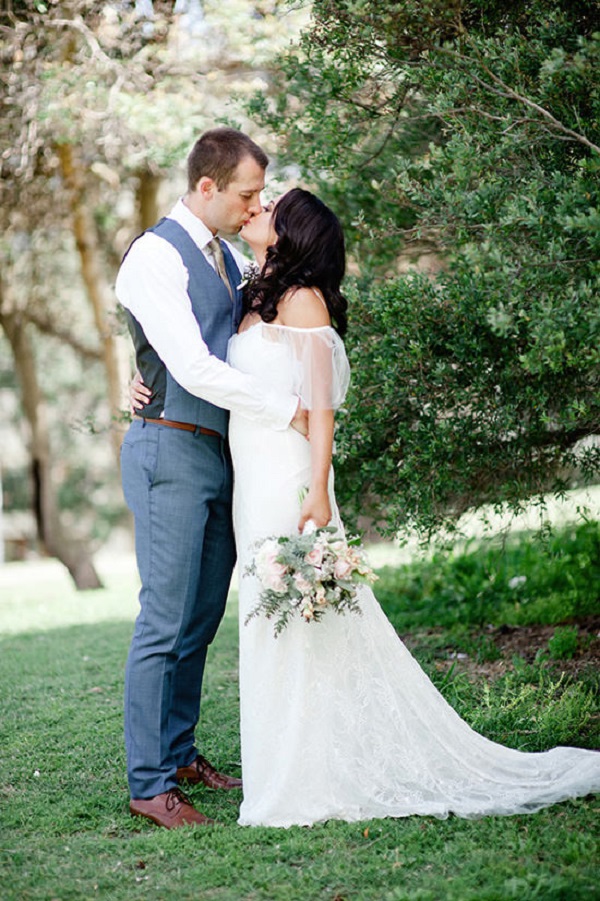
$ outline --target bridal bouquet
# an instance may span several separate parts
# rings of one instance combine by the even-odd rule
[[[361,612],[356,596],[359,583],[374,582],[377,578],[370,568],[358,538],[344,539],[335,527],[327,526],[295,536],[268,537],[258,544],[254,559],[244,572],[257,576],[261,587],[258,603],[246,618],[246,622],[263,613],[268,619],[275,618],[275,636],[280,635],[291,617],[297,614],[307,622],[318,621],[329,608],[338,613]]]

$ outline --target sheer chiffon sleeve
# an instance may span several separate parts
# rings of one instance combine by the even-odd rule
[[[309,329],[263,325],[263,337],[284,345],[290,354],[293,366],[293,378],[292,391],[300,397],[302,408],[308,410],[337,409],[343,403],[350,381],[350,369],[343,342],[335,330],[329,326]]]

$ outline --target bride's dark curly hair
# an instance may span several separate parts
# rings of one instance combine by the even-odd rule
[[[339,289],[345,272],[345,247],[343,231],[335,214],[315,195],[303,189],[294,188],[281,197],[274,208],[273,223],[278,242],[268,247],[264,266],[256,278],[244,288],[243,299],[244,312],[257,312],[266,323],[276,319],[278,303],[288,290],[303,287],[317,287],[323,295],[335,329],[342,337],[347,329],[347,301]]]

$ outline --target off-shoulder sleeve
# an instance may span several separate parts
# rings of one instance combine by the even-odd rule
[[[350,369],[343,342],[333,328],[327,327],[307,329],[271,326],[263,329],[264,337],[286,344],[289,350],[292,363],[294,368],[293,391],[300,397],[302,408],[309,410],[336,409],[343,403],[350,381]]]

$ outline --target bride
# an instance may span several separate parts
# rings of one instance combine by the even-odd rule
[[[235,472],[234,519],[239,560],[241,741],[244,791],[239,824],[273,826],[307,825],[333,818],[345,820],[421,815],[475,817],[483,815],[529,813],[556,802],[600,789],[600,753],[562,746],[544,753],[523,753],[491,742],[473,731],[446,702],[403,645],[368,587],[358,589],[362,615],[327,613],[317,625],[296,619],[275,639],[272,622],[260,616],[245,620],[258,601],[257,577],[245,573],[260,538],[297,533],[310,519],[319,527],[330,522],[343,530],[335,500],[331,463],[335,409],[342,403],[350,374],[341,337],[346,329],[346,302],[339,290],[344,273],[344,237],[335,215],[308,191],[293,189],[248,222],[240,233],[254,252],[261,269],[256,279],[245,287],[245,316],[229,347],[229,364],[265,381],[296,393],[309,411],[310,443],[292,429],[278,433],[240,416],[231,414],[230,440]]]

